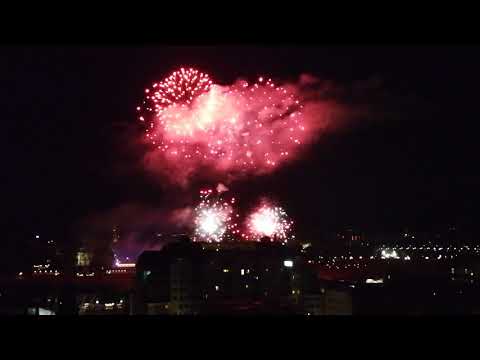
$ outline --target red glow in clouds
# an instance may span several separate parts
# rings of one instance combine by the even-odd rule
[[[215,85],[208,76],[193,69],[180,69],[160,83],[153,84],[152,88],[145,90],[146,96],[142,107],[137,108],[140,114],[139,119],[147,123],[146,138],[155,148],[147,157],[147,165],[153,169],[162,171],[176,182],[184,183],[201,168],[203,172],[209,171],[232,175],[262,174],[270,171],[296,156],[302,144],[308,142],[318,131],[324,113],[317,107],[316,112],[308,111],[301,99],[299,86],[290,85],[282,86],[275,85],[270,79],[259,78],[258,83],[250,84],[245,81],[240,81],[230,86]]]

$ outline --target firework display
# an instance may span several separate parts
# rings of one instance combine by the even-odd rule
[[[171,75],[163,81],[145,90],[145,98],[142,106],[137,107],[140,120],[146,122],[146,138],[163,157],[168,162],[185,166],[205,165],[218,170],[256,173],[269,171],[290,158],[308,135],[308,129],[303,118],[301,101],[296,98],[294,89],[275,85],[270,79],[259,78],[257,83],[250,84],[245,81],[240,81],[230,86],[220,86],[213,83],[209,76],[194,69],[182,69]]]
[[[273,205],[267,200],[263,199],[261,205],[248,215],[245,225],[245,230],[241,234],[236,220],[240,217],[235,212],[234,208],[235,204],[235,197],[227,201],[221,198],[221,192],[217,190],[217,193],[211,190],[201,190],[200,195],[201,201],[194,211],[194,241],[220,242],[225,239],[234,240],[260,241],[264,237],[268,237],[273,241],[287,242],[288,239],[294,239],[294,235],[291,234],[293,223],[289,218],[284,210],[279,206]]]
[[[272,241],[277,240],[284,242],[290,238],[294,238],[294,236],[290,235],[293,223],[288,217],[285,211],[281,207],[272,205],[265,201],[261,205],[248,216],[246,223],[246,234],[243,234],[245,239],[258,241],[264,237],[269,237]]]
[[[200,190],[201,201],[194,211],[195,216],[194,221],[195,228],[194,233],[194,241],[220,242],[224,239],[239,233],[235,219],[239,215],[235,215],[233,208],[235,201],[234,197],[227,201],[223,200],[211,190]]]
[[[208,79],[208,75],[198,72],[198,70],[190,69],[186,70],[181,67],[180,71],[176,71],[163,81],[159,83],[154,83],[151,88],[145,89],[145,98],[142,106],[137,107],[137,111],[140,113],[139,120],[144,121],[149,120],[147,131],[147,137],[152,137],[152,140],[155,144],[155,136],[150,136],[150,131],[155,125],[155,121],[159,120],[161,125],[168,131],[176,131],[181,127],[176,123],[182,121],[176,121],[177,117],[171,118],[164,116],[169,109],[174,109],[179,111],[186,108],[199,95],[209,90],[212,81]]]
[[[148,165],[158,168],[163,175],[182,185],[188,185],[190,177],[199,174],[207,175],[213,174],[223,181],[267,173],[296,156],[301,146],[318,130],[312,117],[306,115],[299,85],[276,85],[272,80],[261,77],[253,83],[242,80],[228,86],[215,84],[208,75],[192,68],[181,68],[162,81],[155,83],[146,90],[142,105],[137,107],[139,119],[145,124],[145,138],[151,146],[148,156]],[[225,200],[224,196],[230,189],[219,182],[215,190],[200,190],[200,202],[192,211],[193,241],[219,242],[228,239],[259,240],[264,237],[285,243],[295,237],[291,234],[293,223],[282,208],[264,200],[246,219],[242,233],[236,222],[240,216],[234,212],[235,199]]]

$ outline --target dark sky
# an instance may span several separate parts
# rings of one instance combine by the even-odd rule
[[[332,82],[344,90],[341,101],[347,106],[365,105],[372,109],[372,115],[354,119],[341,131],[332,133],[313,146],[303,160],[282,169],[274,176],[255,179],[238,187],[239,192],[254,188],[257,193],[269,193],[279,198],[295,219],[303,235],[326,229],[350,225],[366,228],[429,227],[452,223],[470,226],[476,224],[479,182],[477,122],[479,118],[478,101],[480,47],[371,47],[279,47],[164,47],[160,46],[138,47],[48,47],[3,47],[0,51],[0,114],[3,128],[1,145],[3,157],[2,186],[2,206],[8,235],[45,229],[61,232],[86,215],[98,211],[106,211],[127,202],[160,203],[165,200],[163,188],[145,174],[139,164],[142,150],[130,148],[129,139],[136,132],[135,108],[145,87],[162,78],[179,65],[194,66],[203,70],[222,83],[230,83],[240,76],[266,74],[279,79],[295,79],[302,73],[309,73]],[[367,85],[373,83],[377,84],[373,89]]]

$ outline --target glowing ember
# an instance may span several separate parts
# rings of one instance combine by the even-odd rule
[[[240,231],[236,229],[236,225],[233,221],[234,214],[232,206],[236,200],[232,198],[229,202],[221,200],[218,195],[214,195],[211,189],[200,192],[202,200],[200,204],[195,209],[195,217],[194,222],[195,226],[194,241],[200,240],[198,241],[218,242],[222,241],[225,237],[233,235]]]
[[[259,240],[263,237],[267,236],[274,240],[286,241],[289,237],[294,237],[289,235],[292,228],[293,223],[282,208],[278,206],[272,206],[265,202],[249,216],[247,220],[247,233],[244,238],[260,241]]]

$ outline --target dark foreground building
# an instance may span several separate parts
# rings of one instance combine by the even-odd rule
[[[138,258],[136,286],[132,310],[133,314],[255,314],[262,313],[269,314],[296,313],[295,295],[295,267],[296,263],[295,252],[290,248],[281,244],[271,243],[235,243],[217,244],[193,243],[186,239],[170,244],[160,251],[146,251]]]

